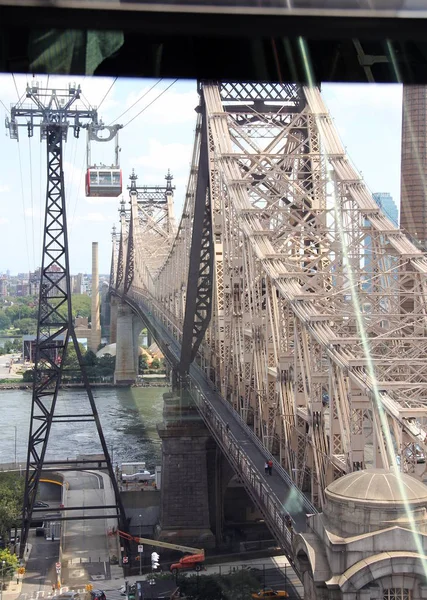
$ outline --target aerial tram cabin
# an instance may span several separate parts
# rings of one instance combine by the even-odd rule
[[[119,162],[119,154],[120,150],[118,140],[118,130],[122,127],[121,125],[105,126],[101,123],[100,125],[88,125],[87,148],[86,197],[118,197],[122,192],[122,173]],[[91,141],[108,142],[115,139],[115,163],[110,166],[91,164],[91,150],[90,145]],[[106,130],[108,131],[108,136],[104,137],[98,135]]]

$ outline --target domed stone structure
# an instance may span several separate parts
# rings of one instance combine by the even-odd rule
[[[337,535],[356,535],[378,530],[398,524],[403,525],[408,524],[408,510],[422,532],[427,531],[427,487],[422,482],[407,474],[379,469],[370,470],[357,471],[344,476],[331,483],[326,489],[326,497],[327,501],[324,508],[324,516],[328,526],[328,530]]]
[[[427,486],[412,476],[391,470],[369,469],[348,474],[329,484],[325,491],[325,501],[323,512],[307,517],[307,532],[296,535],[293,541],[293,545],[297,568],[303,577],[305,600],[382,600],[386,598],[427,600],[427,586],[424,563],[427,552]]]

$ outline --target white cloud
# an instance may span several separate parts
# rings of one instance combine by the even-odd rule
[[[30,218],[34,217],[38,217],[41,215],[41,211],[39,209],[35,208],[26,208],[24,211],[24,216]]]
[[[10,190],[10,186],[8,185],[0,185],[0,193],[2,193],[9,192]]]
[[[0,217],[0,225],[4,225],[9,223],[9,219],[8,219],[4,217]]]
[[[142,120],[146,119],[152,124],[157,122],[163,125],[191,122],[195,122],[196,116],[195,110],[199,101],[197,90],[181,93],[177,92],[172,88],[159,97],[159,94],[169,86],[170,82],[163,82],[155,88],[128,112],[121,120],[125,124],[142,110],[146,106],[148,108],[137,118]],[[136,98],[146,92],[146,90],[139,94],[130,94],[126,101],[126,108],[135,102]],[[155,101],[149,106],[147,106],[151,101]]]
[[[343,84],[326,84],[322,85],[322,90],[325,101],[332,106],[336,103],[346,108],[356,107],[359,109],[365,109],[371,111],[379,108],[388,109],[393,109],[401,107],[402,93],[402,86],[398,84],[364,84],[349,83]],[[333,110],[331,110],[332,115],[333,117]]]
[[[83,216],[79,216],[77,220],[85,221],[98,222],[102,222],[107,220],[106,216],[103,214],[99,212],[89,213]]]
[[[119,206],[120,197],[85,197],[85,202],[92,205],[104,205],[108,204],[117,205],[117,209]]]
[[[191,158],[192,148],[191,144],[172,143],[168,144],[163,144],[154,139],[150,139],[148,154],[135,158],[131,159],[129,165],[141,165],[150,170],[146,172],[141,173],[144,183],[150,179],[150,171],[157,171],[165,172],[166,168],[170,169],[172,175],[183,170],[189,171]],[[158,173],[154,176],[158,179]]]

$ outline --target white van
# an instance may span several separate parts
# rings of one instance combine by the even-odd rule
[[[127,475],[128,474],[122,474],[122,480],[125,482],[140,482],[153,480],[155,479],[155,475],[150,473],[149,471],[144,470],[144,471],[131,474]]]

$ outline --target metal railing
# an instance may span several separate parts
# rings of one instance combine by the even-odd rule
[[[231,417],[237,421],[245,433],[257,447],[265,458],[272,460],[275,468],[289,488],[294,490],[302,506],[307,514],[318,513],[314,506],[292,480],[290,476],[269,451],[265,447],[262,442],[243,420],[238,412],[215,391],[200,369],[193,365],[190,372],[190,377],[188,381],[188,391],[210,431],[220,447],[240,477],[245,488],[259,509],[268,525],[280,544],[298,576],[299,574],[294,561],[292,542],[294,531],[289,526],[289,519],[293,518],[286,510],[276,494],[261,476],[257,467],[243,449],[223,420],[214,408],[195,380],[195,374],[191,375],[191,371],[195,371],[220,399],[229,412]],[[130,303],[135,308],[146,311],[146,317],[153,321],[154,328],[163,335],[168,344],[168,350],[176,356],[179,361],[179,343],[154,315],[151,309],[141,297],[134,297]]]
[[[293,533],[286,522],[286,516],[291,517],[284,508],[282,503],[267,483],[261,478],[258,470],[244,451],[221,417],[215,412],[207,398],[195,383],[191,379],[188,389],[194,402],[215,439],[240,477],[244,486],[260,510],[266,522],[277,537],[277,539],[295,570],[292,548]]]
[[[221,402],[227,409],[232,417],[237,420],[247,436],[255,443],[266,459],[272,460],[276,472],[280,473],[281,478],[291,487],[295,489],[301,504],[304,507],[307,514],[315,514],[319,511],[315,507],[300,489],[296,485],[289,474],[271,453],[264,445],[261,440],[242,418],[240,414],[236,411],[230,403],[224,400],[221,395]],[[218,394],[209,381],[205,379],[206,383],[212,387],[212,391]],[[202,377],[204,377],[204,375],[198,367],[194,366],[192,368],[197,369]]]

